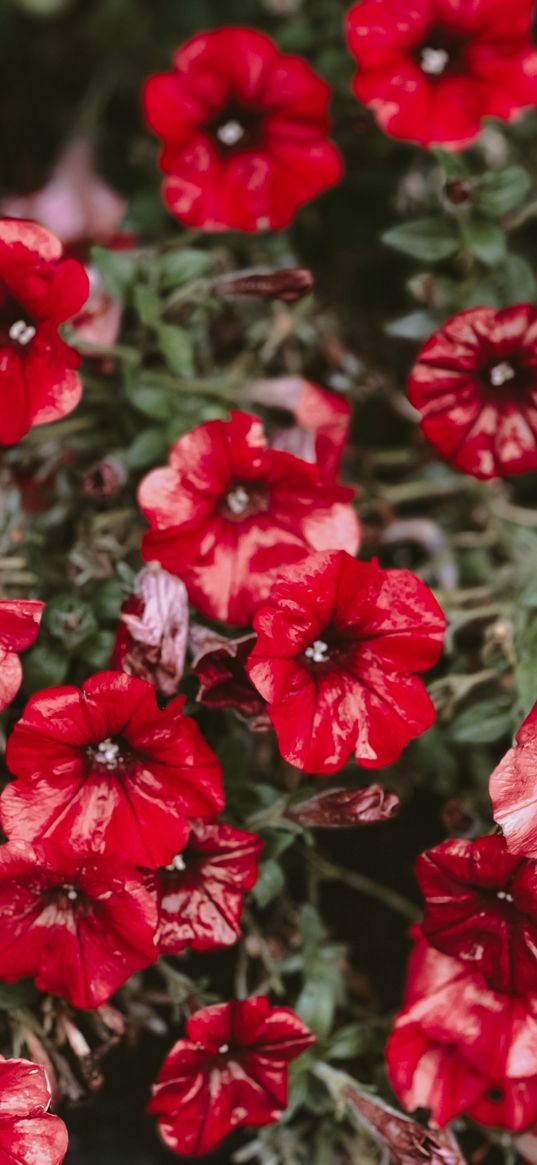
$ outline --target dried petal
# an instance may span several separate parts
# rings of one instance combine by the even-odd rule
[[[321,828],[345,828],[389,820],[396,815],[400,807],[399,797],[394,793],[387,792],[382,786],[374,784],[366,788],[358,789],[342,788],[320,793],[288,810],[287,816],[305,826]]]

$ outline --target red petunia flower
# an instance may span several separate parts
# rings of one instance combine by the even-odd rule
[[[32,600],[0,600],[0,713],[8,706],[17,694],[22,680],[22,667],[17,654],[33,644],[37,636],[44,608],[44,603]]]
[[[537,469],[537,310],[533,305],[522,304],[497,311],[489,307],[475,308],[459,313],[429,339],[421,351],[410,376],[408,390],[411,403],[423,413],[421,427],[425,436],[449,463],[478,478],[488,479]]]
[[[156,943],[163,954],[179,954],[188,946],[197,951],[235,944],[241,933],[240,924],[244,895],[256,883],[262,842],[257,836],[225,824],[201,820],[191,823],[191,833],[186,847],[169,866],[158,871],[159,925]]]
[[[490,777],[489,790],[493,806],[493,817],[502,829],[510,852],[537,860],[537,702],[516,734],[515,745],[505,755]]]
[[[5,1163],[15,1161],[20,1165],[61,1165],[68,1146],[67,1130],[63,1120],[47,1111],[51,1100],[51,1095],[44,1069],[33,1062],[17,1058],[7,1060],[0,1056],[0,1158]]]
[[[94,1008],[105,1002],[131,974],[155,963],[158,954],[154,939],[157,922],[156,902],[137,871],[113,858],[94,854],[89,844],[85,850],[72,851],[64,844],[38,843],[34,846],[11,842],[0,847],[0,928],[2,935],[0,954],[0,980],[12,983],[24,977],[34,977],[38,989],[60,995],[78,1008]]]
[[[192,720],[183,714],[184,697],[175,698],[163,712],[157,708],[154,687],[145,681],[120,673],[104,672],[89,679],[81,689],[66,686],[44,690],[31,697],[8,742],[6,758],[9,769],[18,779],[7,786],[0,798],[0,821],[10,840],[30,842],[47,838],[60,844],[67,842],[82,851],[90,844],[94,850],[121,854],[129,862],[153,868],[169,862],[188,840],[189,818],[212,814],[224,807],[220,764]]]
[[[210,1152],[234,1129],[242,1126],[261,1127],[279,1119],[287,1104],[288,1062],[298,1056],[315,1042],[315,1038],[294,1012],[286,1008],[272,1008],[267,998],[260,996],[208,1007],[194,1014],[186,1024],[186,1038],[178,1041],[169,1053],[155,1085],[148,1111],[159,1114],[159,1131],[165,1144],[179,1154],[195,1156]]]
[[[463,5],[459,0],[418,0],[410,6],[398,0],[359,0],[347,14],[347,33],[349,48],[360,66],[352,87],[357,98],[372,108],[380,129],[396,138],[418,142],[425,147],[435,142],[454,149],[462,148],[478,135],[483,118],[490,116],[507,120],[537,101],[537,57],[531,38],[533,0],[515,0],[509,7],[494,0],[477,0]]]
[[[166,176],[162,192],[170,212],[187,225],[208,230],[233,229],[252,231],[283,228],[290,223],[299,207],[341,179],[342,163],[339,153],[327,136],[330,126],[327,111],[331,90],[301,57],[283,54],[267,36],[253,29],[225,27],[195,36],[175,53],[173,71],[148,78],[143,95],[144,112],[149,126],[165,143],[159,166]]]
[[[430,1110],[433,1124],[441,1127],[463,1112],[484,1125],[516,1130],[526,1127],[537,1120],[537,994],[521,996],[495,992],[488,988],[482,976],[462,961],[440,953],[420,940],[410,962],[407,1002],[397,1019],[386,1049],[388,1072],[393,1089],[408,1112],[422,1107]]]
[[[233,624],[248,624],[257,606],[268,595],[272,583],[282,567],[302,559],[311,549],[344,548],[355,554],[359,543],[358,518],[349,503],[354,491],[343,487],[320,484],[317,468],[287,453],[268,449],[258,418],[234,411],[229,422],[209,421],[179,439],[172,448],[168,466],[153,470],[141,481],[138,500],[152,527],[144,537],[142,549],[145,559],[155,559],[185,581],[191,601],[204,615]]]
[[[499,991],[518,993],[537,989],[537,863],[508,853],[504,837],[494,835],[480,838],[474,841],[450,840],[421,855],[417,862],[417,876],[427,906],[422,931],[431,944],[445,953],[462,959],[483,975],[491,987]]]
[[[175,695],[183,675],[188,633],[189,614],[187,591],[181,580],[161,569],[158,563],[151,563],[136,576],[134,591],[123,603],[119,617],[120,621],[111,662],[113,668],[144,679],[154,684],[157,690],[167,696]]]
[[[58,326],[77,313],[86,301],[89,289],[88,278],[81,264],[76,259],[62,259],[63,249],[61,242],[49,231],[33,223],[14,219],[1,219],[0,224],[0,387],[3,404],[0,414],[0,445],[12,445],[19,441],[33,425],[44,424],[59,419],[74,409],[80,400],[82,387],[76,371],[80,363],[80,356],[59,337]]]
[[[246,665],[257,638],[253,633],[230,639],[204,626],[195,624],[190,630],[190,645],[193,655],[191,667],[201,685],[195,699],[208,708],[232,708],[240,719],[246,720],[253,731],[265,731],[271,727],[266,710],[266,702],[259,694],[248,675]]]
[[[371,769],[396,761],[406,744],[433,724],[435,710],[421,680],[414,673],[431,667],[440,658],[446,619],[428,587],[408,570],[382,570],[376,562],[358,562],[343,551],[312,555],[279,575],[266,604],[261,606],[253,622],[259,638],[247,664],[251,679],[268,703],[268,713],[275,728],[283,758],[307,772],[330,773],[342,768],[354,753],[360,764]]]

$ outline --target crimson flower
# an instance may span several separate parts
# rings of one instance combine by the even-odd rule
[[[94,1008],[105,1002],[129,976],[155,962],[158,954],[154,939],[157,922],[156,902],[137,871],[113,858],[92,853],[91,846],[72,851],[65,843],[60,846],[47,842],[34,845],[10,842],[0,847],[0,928],[2,935],[0,955],[0,980],[12,983],[24,977],[34,977],[38,989],[61,995],[77,1008]]]
[[[290,413],[295,423],[278,429],[271,435],[271,446],[294,454],[309,462],[317,463],[321,480],[328,483],[336,479],[349,433],[351,417],[351,404],[345,397],[298,376],[282,376],[253,382],[246,390],[246,397],[267,407]]]
[[[155,75],[147,80],[142,98],[148,126],[164,141],[159,166],[166,176],[162,190],[168,209],[187,226],[209,230],[230,229],[253,231],[287,227],[300,206],[339,180],[343,171],[339,153],[327,136],[330,126],[326,111],[331,94],[328,86],[301,57],[283,54],[267,36],[250,28],[226,27],[198,34],[175,52],[173,72]]]
[[[361,765],[372,769],[394,762],[408,742],[433,724],[435,710],[421,680],[414,673],[431,667],[440,657],[446,618],[427,586],[408,570],[382,570],[376,561],[359,563],[344,551],[315,554],[281,573],[266,603],[259,608],[253,624],[259,635],[247,666],[251,679],[268,704],[268,713],[276,731],[281,753],[286,760],[307,772],[330,773],[344,767],[353,752]]]
[[[190,630],[190,645],[193,652],[191,667],[200,684],[196,699],[207,708],[232,708],[239,718],[246,720],[253,731],[265,731],[271,727],[266,711],[266,703],[257,691],[248,675],[246,665],[256,640],[254,633],[235,638],[228,638],[204,626],[195,624]]]
[[[32,1062],[20,1058],[7,1059],[0,1057],[0,1156],[4,1162],[16,1161],[20,1165],[61,1165],[68,1146],[67,1130],[63,1120],[47,1111],[51,1100],[51,1095],[44,1069]]]
[[[17,694],[22,680],[22,668],[17,653],[32,645],[37,636],[45,604],[37,600],[20,600],[0,600],[0,713],[8,706]]]
[[[151,471],[141,482],[138,500],[152,527],[144,537],[142,549],[145,559],[155,559],[185,582],[191,601],[204,615],[232,624],[248,624],[255,609],[268,594],[273,581],[283,566],[303,558],[309,550],[340,546],[355,554],[359,543],[358,519],[349,503],[354,491],[334,485],[322,485],[316,468],[289,454],[267,448],[259,419],[244,413],[233,411],[230,422],[209,421],[179,439],[172,448],[168,466]]]
[[[491,835],[473,841],[450,840],[421,855],[417,863],[417,876],[426,904],[423,932],[430,943],[445,953],[462,959],[483,975],[491,987],[499,991],[518,993],[535,989],[537,982],[537,863],[508,853],[504,837]]]
[[[175,695],[183,675],[188,633],[188,598],[185,586],[179,579],[161,569],[158,563],[151,563],[136,576],[134,591],[125,601],[121,608],[119,625],[111,663],[113,668],[144,679],[154,684],[155,688],[167,696]]]
[[[516,0],[508,7],[493,0],[480,0],[464,5],[455,0],[417,0],[411,5],[401,5],[399,0],[359,0],[347,14],[348,46],[360,66],[352,87],[357,98],[372,108],[380,129],[396,138],[418,142],[424,147],[437,142],[454,149],[462,148],[478,135],[483,118],[490,116],[507,120],[537,101],[537,57],[531,39],[533,0]]]
[[[87,299],[89,287],[88,278],[81,264],[76,259],[62,259],[63,249],[60,240],[47,230],[31,222],[13,219],[0,219],[0,388],[3,406],[0,412],[0,445],[12,445],[19,441],[32,426],[57,420],[73,410],[80,400],[82,388],[77,372],[81,357],[60,338],[58,326],[79,311]]]
[[[158,871],[157,880],[159,907],[158,947],[162,954],[179,954],[188,946],[197,951],[234,944],[240,935],[240,920],[245,892],[251,890],[256,881],[262,843],[257,836],[224,824],[200,820],[191,823],[191,833],[186,847],[169,866]]]
[[[382,822],[392,819],[399,812],[400,802],[397,794],[387,792],[382,786],[374,784],[365,788],[341,788],[316,794],[307,800],[293,806],[287,812],[286,816],[306,827],[325,828],[346,828]]]
[[[461,960],[442,954],[420,940],[410,962],[407,1000],[397,1019],[386,1049],[388,1072],[393,1089],[407,1110],[429,1108],[433,1124],[442,1127],[463,1112],[482,1124],[514,1130],[523,1129],[537,1120],[537,994],[522,996],[496,992],[487,987],[484,978]]]
[[[298,1056],[315,1042],[315,1038],[293,1011],[282,1007],[273,1008],[266,997],[258,996],[208,1007],[195,1013],[186,1024],[186,1038],[178,1041],[169,1053],[154,1087],[149,1111],[159,1115],[159,1130],[164,1143],[179,1154],[195,1156],[210,1152],[234,1129],[242,1126],[261,1127],[279,1119],[287,1104],[288,1062]]]
[[[516,733],[515,746],[509,750],[491,775],[489,787],[495,821],[501,826],[510,852],[537,860],[537,786],[536,777],[537,755],[537,703]]]
[[[9,769],[18,779],[7,786],[0,799],[0,822],[11,840],[30,842],[45,839],[71,844],[82,852],[88,846],[107,853],[120,853],[128,862],[154,868],[171,861],[189,837],[188,818],[214,813],[224,806],[220,764],[191,719],[183,715],[183,697],[173,700],[163,712],[157,708],[154,687],[145,681],[121,673],[103,672],[89,679],[81,689],[69,686],[47,689],[31,697],[8,742],[6,757]]]
[[[408,390],[411,403],[422,412],[421,428],[425,436],[450,463],[475,477],[485,479],[537,469],[537,308],[528,304],[521,304],[498,311],[487,307],[469,309],[455,316],[425,343],[410,376]]]

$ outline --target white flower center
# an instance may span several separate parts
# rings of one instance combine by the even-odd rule
[[[248,493],[242,486],[238,486],[229,491],[226,497],[226,503],[230,511],[235,515],[240,515],[246,510],[249,504],[250,500]]]
[[[313,644],[308,647],[305,651],[304,655],[315,663],[325,662],[328,658],[329,649],[327,644],[321,640],[315,640]]]
[[[171,872],[182,871],[186,868],[186,864],[182,855],[178,853],[172,860],[172,862],[165,868]]]
[[[9,338],[23,346],[27,345],[34,337],[36,333],[36,328],[20,318],[9,327]]]
[[[513,898],[511,894],[505,891],[498,891],[496,895],[498,899],[507,901],[507,902],[513,903]]]
[[[489,377],[490,379],[490,383],[495,387],[501,387],[506,383],[514,378],[516,374],[511,364],[506,361],[503,361],[494,366],[490,371]]]
[[[107,738],[96,746],[94,750],[94,757],[98,764],[110,769],[117,768],[118,760],[120,753],[120,745],[109,738]]]
[[[443,74],[449,62],[449,53],[443,48],[424,47],[421,52],[420,61],[422,70],[427,74],[433,76],[439,76]]]
[[[240,142],[244,136],[245,132],[244,128],[238,120],[231,119],[223,124],[216,129],[216,135],[219,141],[225,146],[232,147]]]
[[[221,1044],[218,1049],[219,1053],[224,1054],[228,1052],[229,1050],[229,1044],[225,1043]]]
[[[65,884],[62,888],[65,893],[67,898],[71,901],[75,901],[78,897],[78,893],[75,887],[69,884]]]

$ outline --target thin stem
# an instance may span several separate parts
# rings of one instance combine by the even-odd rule
[[[330,881],[338,881],[348,886],[359,893],[377,900],[412,922],[418,921],[421,916],[420,910],[412,903],[390,888],[376,882],[365,875],[336,865],[315,853],[305,850],[305,857],[309,864],[314,866],[323,879]]]

